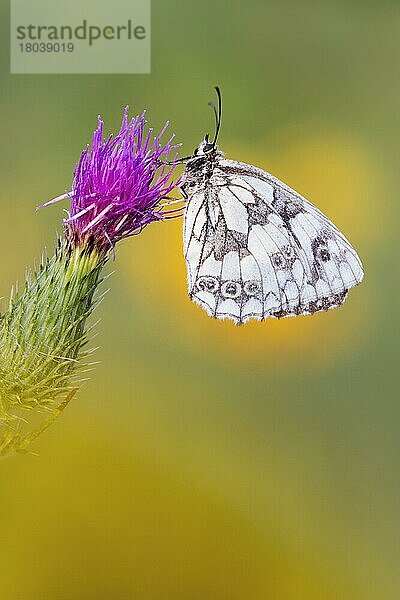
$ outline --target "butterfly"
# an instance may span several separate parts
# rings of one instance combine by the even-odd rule
[[[310,202],[278,179],[258,167],[225,158],[217,145],[221,122],[222,107],[220,90],[217,86],[218,109],[211,103],[216,118],[216,129],[213,141],[207,135],[187,160],[179,189],[186,200],[184,220],[184,253],[187,269],[189,296],[216,319],[232,319],[236,324],[242,324],[252,319],[260,320],[312,314],[341,306],[348,295],[348,290],[362,281],[364,274],[362,263],[350,243],[334,224]]]

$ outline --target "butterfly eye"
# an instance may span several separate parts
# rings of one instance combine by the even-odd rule
[[[212,143],[208,143],[204,145],[203,152],[206,153],[212,151],[214,148],[214,144]]]

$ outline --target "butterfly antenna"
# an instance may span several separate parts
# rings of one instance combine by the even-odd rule
[[[218,126],[218,113],[215,105],[211,100],[209,103],[208,101],[208,106],[210,106],[213,110],[215,118],[216,126],[216,130]]]
[[[215,90],[218,98],[218,112],[214,104],[212,104],[213,107],[216,120],[216,130],[213,142],[214,146],[216,144],[219,134],[220,130],[222,113],[222,102],[220,88],[217,86],[215,86]]]

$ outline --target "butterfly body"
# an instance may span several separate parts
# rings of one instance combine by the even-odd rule
[[[324,214],[299,194],[279,180],[261,169],[241,162],[226,159],[214,142],[210,143],[207,135],[186,165],[181,186],[182,193],[187,200],[184,223],[184,251],[187,268],[189,296],[204,308],[210,316],[221,319],[229,318],[239,325],[251,319],[263,320],[272,317],[278,318],[316,313],[340,306],[345,301],[349,289],[363,280],[363,269],[360,259],[346,238]]]

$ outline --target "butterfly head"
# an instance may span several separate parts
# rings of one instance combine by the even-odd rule
[[[218,151],[218,147],[215,142],[210,142],[209,138],[209,134],[206,134],[204,138],[194,151],[193,158],[197,157],[210,156]]]

